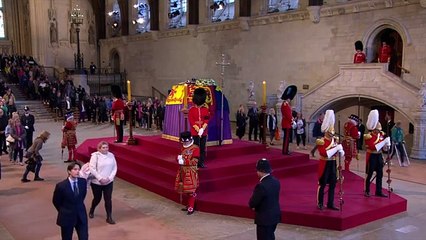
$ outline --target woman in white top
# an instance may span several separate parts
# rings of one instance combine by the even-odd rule
[[[303,147],[304,149],[308,149],[306,147],[306,130],[305,132],[306,123],[305,119],[304,119],[302,114],[299,112],[298,114],[297,112],[296,125],[296,137],[297,149],[301,149],[300,148],[299,146],[302,141]]]
[[[117,172],[117,165],[116,160],[113,154],[108,151],[109,149],[108,143],[102,140],[97,147],[98,151],[93,153],[92,153],[90,161],[90,172],[94,178],[91,183],[91,186],[94,198],[92,202],[91,207],[89,213],[89,218],[94,218],[94,211],[96,207],[100,202],[103,194],[107,216],[106,222],[110,224],[115,224],[115,222],[112,218],[112,199],[113,183],[115,176]]]

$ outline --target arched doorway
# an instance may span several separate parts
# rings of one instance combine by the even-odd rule
[[[390,61],[389,66],[389,71],[393,73],[398,76],[401,76],[402,65],[403,47],[403,42],[400,34],[395,30],[390,28],[386,28],[378,32],[373,41],[373,45],[375,50],[374,55],[372,62],[377,62],[379,54],[379,50],[383,42],[387,42],[386,43],[391,46],[392,52]]]
[[[111,61],[110,59],[111,65],[111,67],[110,65],[112,72],[113,73],[120,73],[120,58],[119,53],[115,50],[113,50],[111,56]]]

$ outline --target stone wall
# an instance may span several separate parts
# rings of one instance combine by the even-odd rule
[[[339,64],[352,62],[355,41],[360,39],[364,41],[369,52],[367,42],[378,33],[374,29],[388,27],[397,30],[404,42],[403,66],[410,70],[414,80],[426,74],[424,66],[426,58],[426,30],[425,26],[426,10],[417,3],[394,1],[391,6],[379,1],[358,1],[322,8],[320,21],[316,24],[312,22],[307,11],[303,10],[248,19],[240,19],[233,21],[174,30],[167,30],[105,40],[101,42],[101,58],[107,63],[113,49],[120,54],[121,70],[127,70],[128,78],[132,80],[133,88],[137,95],[150,95],[151,85],[165,92],[174,84],[194,77],[202,77],[220,80],[220,69],[215,63],[219,61],[221,53],[226,53],[230,64],[225,73],[224,91],[231,103],[231,112],[235,112],[239,104],[246,102],[248,96],[246,90],[249,82],[254,80],[256,87],[256,96],[259,103],[262,97],[261,82],[266,80],[268,94],[275,93],[280,81],[284,80],[289,84],[296,84],[301,93],[306,93],[330,79],[339,72]],[[304,109],[314,112],[323,106],[326,102],[304,103]],[[343,92],[352,82],[347,82],[339,87]],[[390,98],[386,103],[392,106],[398,106]],[[396,109],[407,113],[411,109]],[[302,89],[302,85],[309,85],[309,89]],[[370,82],[360,82],[361,86]]]

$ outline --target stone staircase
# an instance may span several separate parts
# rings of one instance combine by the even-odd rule
[[[30,113],[34,115],[36,122],[46,121],[59,120],[55,118],[55,113],[50,111],[50,108],[46,105],[43,104],[41,100],[26,100],[26,96],[23,94],[18,85],[8,84],[10,85],[6,85],[11,88],[14,95],[15,95],[16,101],[16,107],[19,113],[19,114],[23,114],[23,110],[25,106],[28,106],[30,110]]]

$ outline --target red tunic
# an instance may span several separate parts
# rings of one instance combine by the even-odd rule
[[[366,63],[366,56],[362,51],[358,51],[354,54],[354,58],[353,62],[356,64],[362,63]]]
[[[76,133],[76,129],[77,123],[73,120],[69,121],[66,121],[64,126],[63,129],[63,137],[61,146],[62,148],[66,147],[71,148],[75,147],[77,143]]]
[[[322,138],[317,140],[316,142],[318,151],[320,155],[318,171],[318,180],[323,175],[326,165],[327,161],[336,161],[336,154],[334,155],[330,158],[328,158],[327,151],[337,146],[333,137],[332,139],[325,137]]]
[[[379,53],[379,62],[382,63],[388,63],[391,56],[391,51],[392,51],[390,46],[388,45],[384,45],[380,48]]]
[[[115,99],[112,104],[112,109],[111,107],[112,113],[112,120],[114,120],[115,124],[118,125],[119,125],[121,120],[124,120],[124,113],[125,105],[123,100],[121,99]]]
[[[345,161],[350,162],[354,156],[355,158],[358,153],[357,150],[357,141],[360,137],[360,134],[359,134],[357,125],[352,122],[353,121],[349,121],[345,123],[344,128],[344,133],[345,137],[343,141],[342,140],[342,145],[345,152]]]
[[[203,127],[204,127],[204,131],[202,136],[207,136],[207,126],[209,121],[210,115],[209,110],[207,107],[203,106],[200,107],[196,106],[192,106],[189,110],[188,114],[188,118],[191,128],[191,135],[194,136],[198,135],[198,130]]]
[[[372,153],[381,153],[381,148],[378,152],[376,149],[375,145],[383,141],[384,141],[384,133],[382,132],[377,133],[373,131],[368,134],[366,134],[364,135],[364,139],[366,146],[366,164],[370,163],[369,162],[371,152]]]
[[[282,127],[283,129],[287,128],[291,128],[292,120],[292,110],[290,104],[286,101],[285,100],[281,106],[282,120]]]
[[[198,172],[197,163],[198,165],[198,159],[200,155],[200,151],[197,145],[194,144],[187,148],[182,148],[182,152],[181,152],[184,163],[183,165],[180,165],[175,181],[175,190],[180,193],[194,193],[199,185]]]

